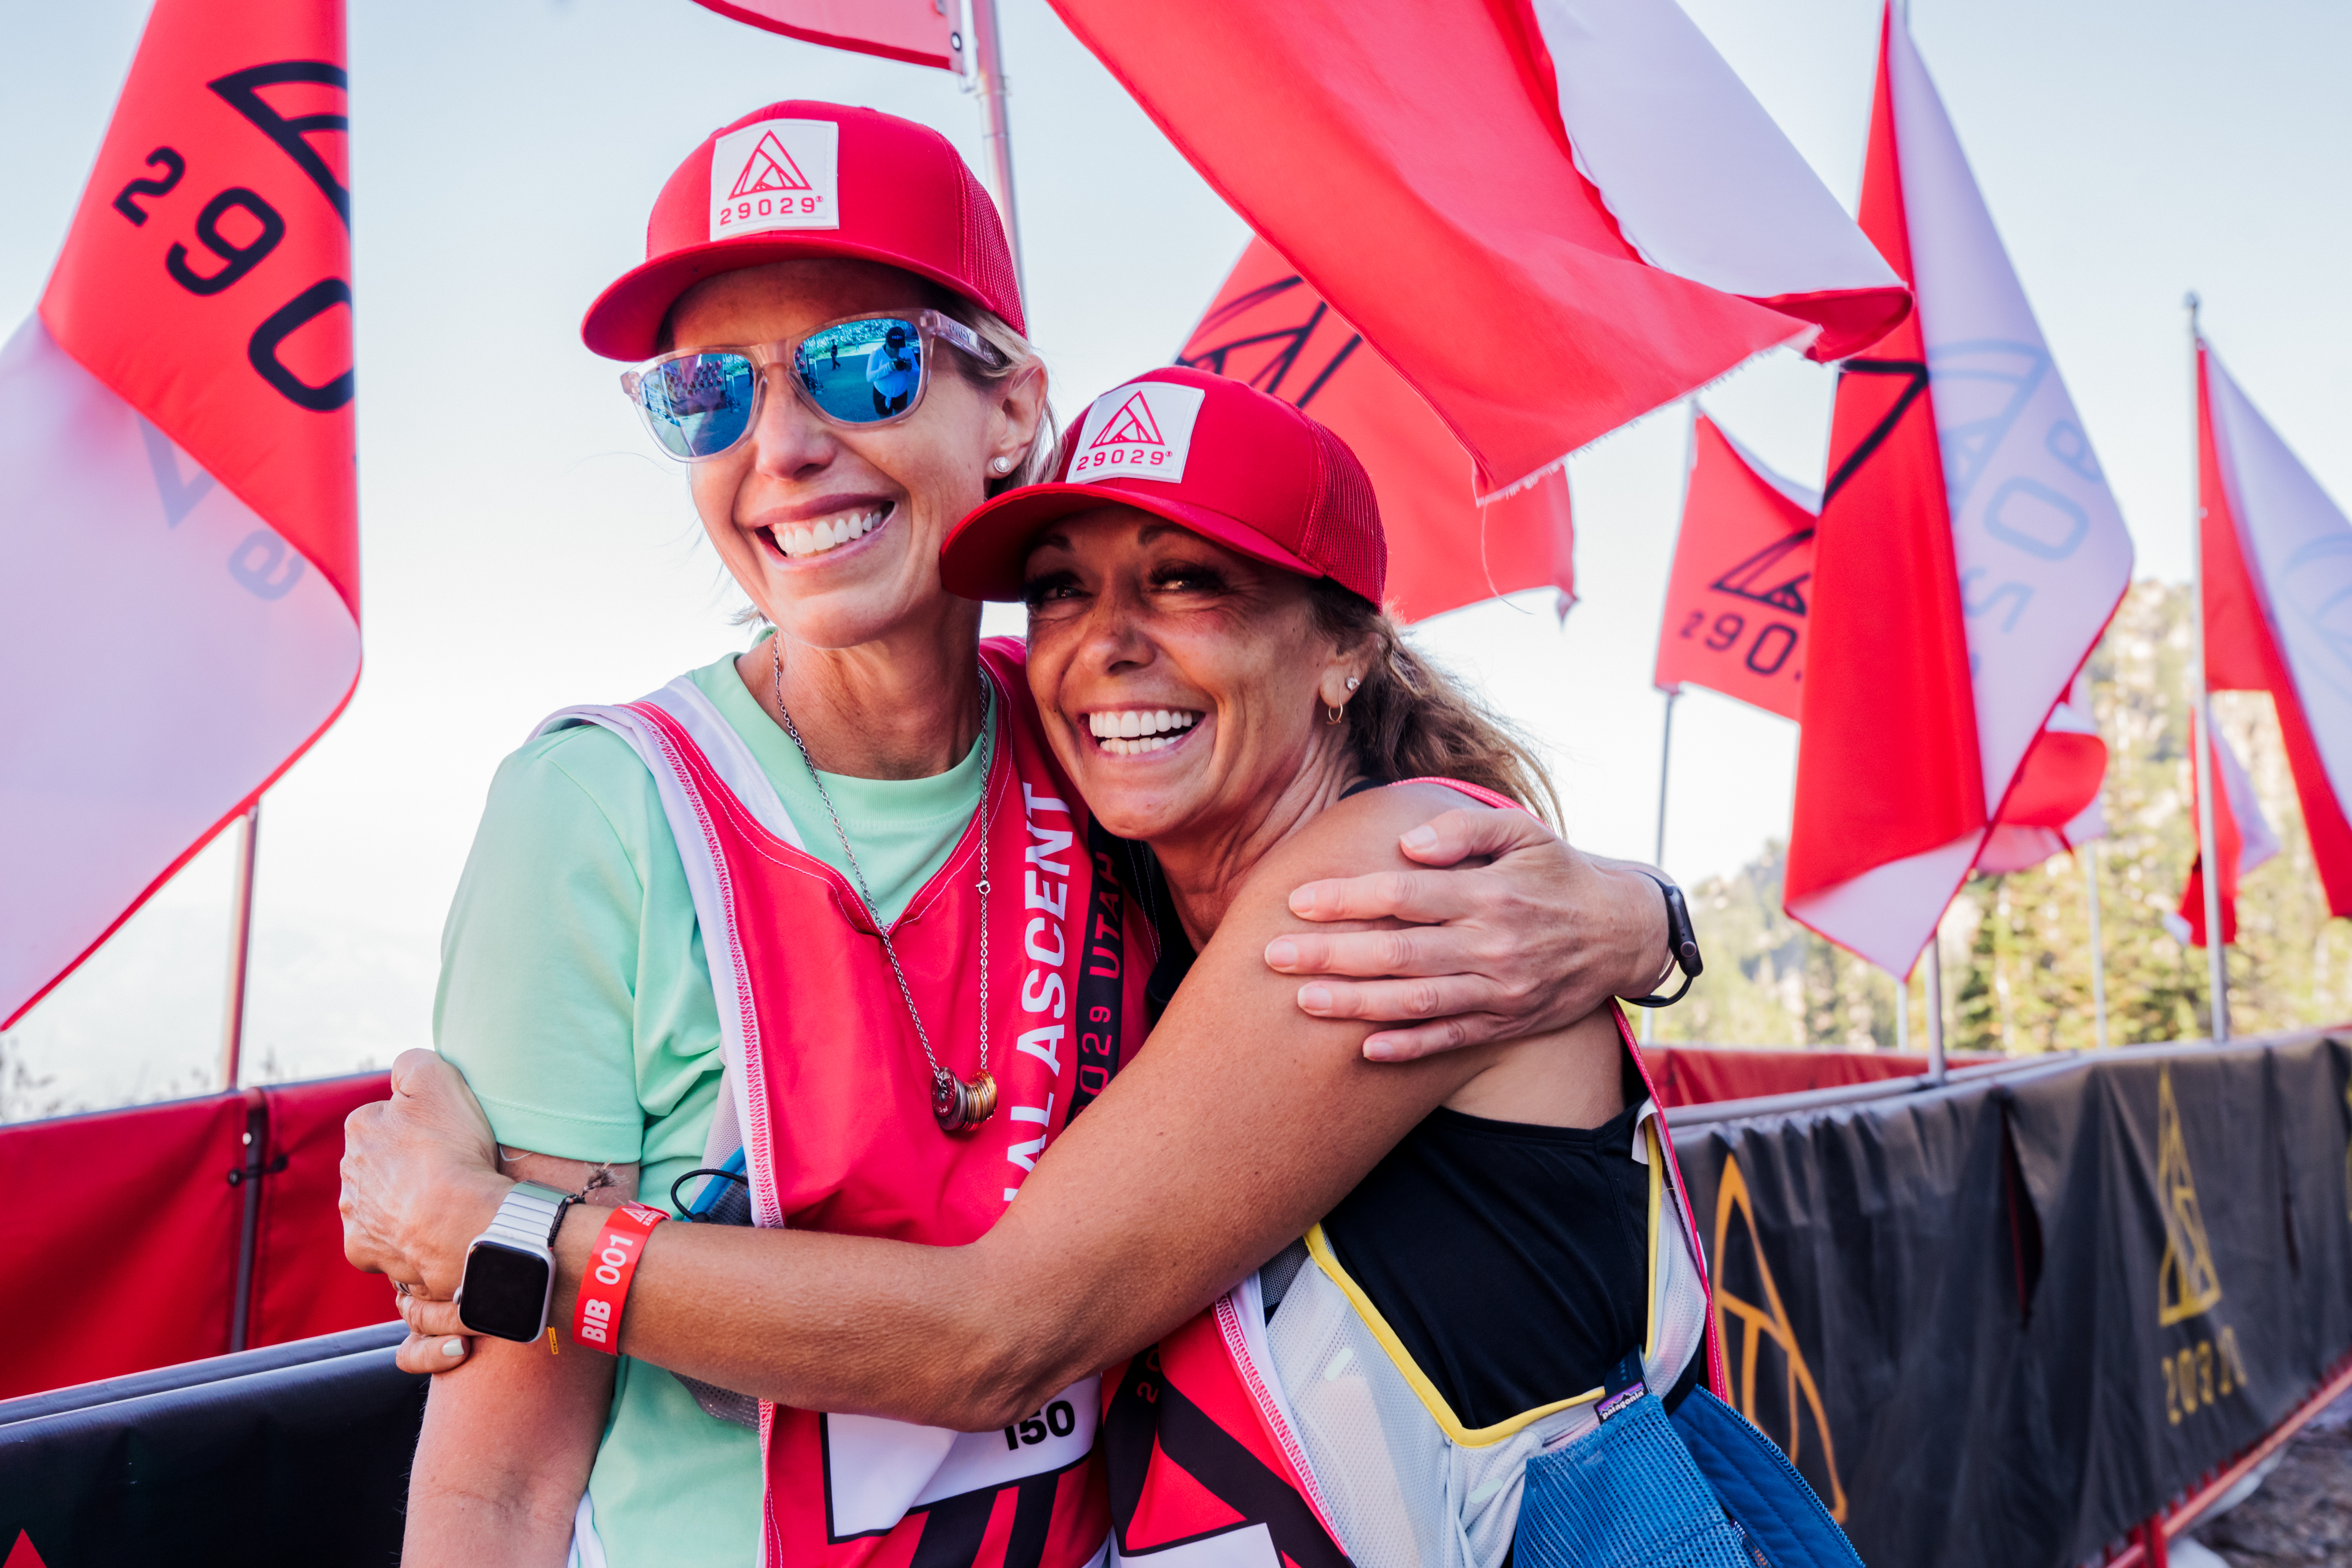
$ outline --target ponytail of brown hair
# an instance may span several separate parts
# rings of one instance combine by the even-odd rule
[[[1559,824],[1559,803],[1547,772],[1524,737],[1454,679],[1408,645],[1391,616],[1360,595],[1326,578],[1314,581],[1309,595],[1318,629],[1343,649],[1365,648],[1371,656],[1361,684],[1344,709],[1349,742],[1363,775],[1385,783],[1423,777],[1451,778],[1485,787],[1523,805],[1557,829]]]

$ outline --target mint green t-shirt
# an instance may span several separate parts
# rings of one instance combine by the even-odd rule
[[[700,1163],[721,1080],[719,1019],[684,868],[648,770],[621,736],[591,724],[533,739],[499,765],[446,928],[435,1019],[436,1049],[464,1072],[503,1146],[577,1160],[641,1163],[640,1199],[669,1209],[670,1184]],[[624,1356],[590,1488],[596,1530],[613,1568],[756,1563],[762,1485],[757,1435],[707,1415],[669,1373]],[[943,774],[911,781],[875,781],[826,773],[823,778],[885,920],[895,919],[950,854],[980,804],[980,747]],[[847,875],[839,843],[798,749],[738,678],[731,655],[691,674],[772,781],[808,851]]]

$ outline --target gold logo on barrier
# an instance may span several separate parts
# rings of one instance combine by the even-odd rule
[[[2202,1219],[2168,1065],[2159,1077],[2158,1187],[2166,1227],[2166,1247],[2158,1269],[2158,1324],[2165,1328],[2203,1313],[2221,1301],[2222,1294]]]
[[[1756,1397],[1762,1342],[1768,1338],[1786,1357],[1785,1403],[1789,1415],[1786,1440],[1776,1438],[1793,1464],[1799,1464],[1806,1413],[1819,1436],[1823,1457],[1820,1466],[1829,1483],[1828,1507],[1833,1519],[1843,1525],[1849,1508],[1838,1472],[1830,1426],[1817,1385],[1802,1354],[1760,1245],[1748,1188],[1735,1158],[1727,1157],[1720,1184],[1713,1230],[1713,1307],[1717,1338],[1726,1347],[1732,1392],[1740,1414],[1759,1426]],[[1726,1289],[1726,1242],[1735,1208],[1742,1222],[1764,1303],[1760,1307],[1732,1294]],[[1736,1358],[1724,1323],[1727,1313],[1738,1321],[1741,1330]]]

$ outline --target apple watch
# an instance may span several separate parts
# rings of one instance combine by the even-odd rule
[[[456,1300],[463,1326],[472,1332],[519,1342],[533,1342],[544,1334],[555,1271],[551,1247],[554,1231],[566,1207],[564,1194],[533,1183],[520,1183],[507,1194],[488,1227],[469,1245]]]

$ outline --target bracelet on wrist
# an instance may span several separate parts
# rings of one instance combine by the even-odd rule
[[[609,1164],[601,1164],[579,1190],[563,1197],[559,1204],[547,1233],[546,1245],[552,1249],[570,1207],[584,1202],[590,1193],[614,1184]]]
[[[579,1287],[573,1332],[574,1341],[616,1355],[623,1310],[645,1243],[655,1226],[669,1217],[660,1211],[632,1201],[611,1210],[595,1243]]]
[[[1653,1008],[1669,1005],[1682,999],[1705,967],[1684,896],[1679,889],[1665,879],[1645,870],[1641,873],[1658,885],[1665,903],[1668,927],[1668,963],[1661,977],[1679,967],[1684,976],[1683,984],[1672,995],[1663,995],[1654,989],[1648,996],[1622,998],[1628,1005]]]

